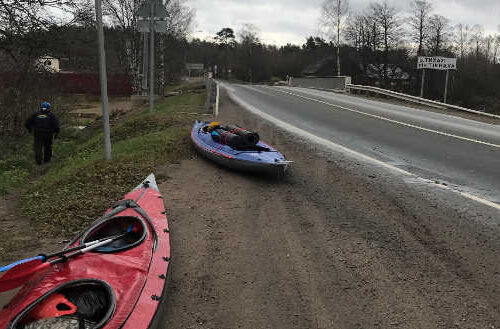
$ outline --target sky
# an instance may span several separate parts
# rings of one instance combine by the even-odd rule
[[[252,24],[257,27],[261,38],[266,44],[283,45],[289,43],[302,45],[309,35],[318,35],[319,31],[322,0],[187,0],[186,4],[197,11],[192,36],[202,39],[210,39],[224,27],[231,27],[236,33],[241,29],[243,24]],[[434,13],[442,15],[450,19],[452,24],[462,23],[470,25],[481,24],[486,34],[493,33],[500,33],[500,0],[432,0]],[[362,11],[369,6],[370,0],[350,0],[350,11],[354,13]],[[410,5],[410,0],[387,0],[403,14],[409,11]]]

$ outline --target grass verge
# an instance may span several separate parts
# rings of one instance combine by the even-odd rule
[[[113,160],[109,161],[102,160],[102,134],[96,130],[92,133],[81,133],[74,130],[66,134],[76,134],[72,137],[67,135],[55,143],[55,153],[57,157],[46,173],[21,192],[21,202],[23,214],[32,219],[39,233],[69,237],[82,229],[128,192],[150,173],[166,163],[179,161],[190,156],[192,151],[189,138],[190,128],[195,117],[192,113],[204,113],[205,93],[186,93],[173,97],[167,98],[157,103],[154,113],[148,113],[145,109],[131,113],[119,122],[115,122],[112,128]]]

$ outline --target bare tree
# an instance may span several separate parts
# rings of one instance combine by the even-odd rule
[[[140,84],[140,74],[141,42],[137,29],[137,12],[142,4],[143,0],[104,0],[104,7],[105,13],[110,20],[113,28],[115,28],[122,32],[121,35],[122,39],[120,44],[123,48],[123,56],[122,60],[125,64],[127,68],[127,72],[132,76],[135,88],[139,88]],[[177,38],[185,37],[189,33],[194,17],[194,11],[185,5],[183,0],[167,0],[164,4],[167,10],[167,15],[166,19],[167,25],[167,35]],[[159,38],[160,45],[165,45],[161,38]],[[161,57],[160,63],[163,61]]]
[[[471,30],[469,42],[470,42],[470,47],[472,51],[475,55],[477,57],[480,55],[484,40],[484,35],[483,37],[484,32],[483,27],[477,24],[473,26]]]
[[[260,33],[258,28],[254,25],[249,23],[245,23],[238,32],[238,36],[242,44],[246,43],[249,44],[258,44],[261,42],[260,39]]]
[[[468,25],[464,25],[460,23],[455,26],[455,43],[461,59],[462,58],[463,59],[467,53],[467,46],[469,42],[470,34],[470,28]]]
[[[389,5],[387,1],[380,3],[371,3],[369,9],[373,22],[374,43],[377,38],[377,34],[379,34],[382,46],[383,57],[381,71],[384,82],[386,85],[388,81],[388,74],[389,54],[390,50],[398,47],[404,35],[404,32],[402,28],[402,21],[395,7]]]
[[[402,26],[402,21],[396,8],[387,3],[389,2],[385,1],[381,3],[374,3],[370,4],[370,11],[374,25],[378,29],[384,53],[388,53],[390,49],[397,47],[402,40],[404,33]]]
[[[255,62],[254,54],[255,50],[254,48],[258,47],[261,43],[258,28],[252,24],[247,23],[242,25],[242,27],[238,33],[238,36],[241,42],[241,46],[243,53],[243,61],[247,68],[247,78],[249,82],[253,82],[253,74]]]
[[[331,35],[335,35],[334,42],[336,46],[337,68],[337,74],[339,77],[341,73],[340,58],[340,48],[341,36],[346,24],[349,14],[349,4],[348,0],[324,0],[322,7],[322,19],[324,24],[327,28]]]
[[[27,61],[18,59],[18,56],[26,57],[27,56],[39,56],[38,51],[45,51],[33,40],[28,41],[25,37],[36,31],[42,31],[46,30],[52,25],[58,23],[62,23],[62,20],[50,14],[50,11],[55,9],[59,11],[68,11],[75,6],[72,1],[58,0],[42,0],[34,1],[12,0],[0,0],[0,48],[12,58],[16,63],[20,64]]]
[[[485,58],[488,63],[494,63],[495,38],[493,35],[489,35],[484,38],[484,48]]]
[[[355,48],[359,51],[364,48],[371,48],[370,27],[369,21],[365,15],[359,14],[352,17],[346,27],[345,32],[345,39]]]
[[[21,134],[25,131],[21,128],[29,112],[36,108],[42,98],[49,99],[55,93],[52,75],[39,68],[35,60],[40,56],[48,54],[50,50],[41,35],[46,32],[55,24],[63,24],[65,21],[50,14],[51,10],[68,12],[73,6],[72,1],[54,0],[40,0],[36,1],[14,0],[0,0],[0,102],[3,112],[0,118],[0,135],[6,133],[10,135]]]
[[[440,55],[441,51],[445,48],[446,44],[448,43],[451,32],[451,28],[449,23],[449,19],[443,16],[439,15],[432,15],[429,20],[429,38],[428,42],[430,51],[433,55]]]
[[[411,4],[412,8],[412,15],[409,20],[409,23],[412,34],[412,38],[418,45],[417,55],[423,55],[423,49],[424,43],[428,36],[429,20],[430,13],[432,9],[431,3],[425,0],[413,0]]]
[[[493,64],[500,64],[500,34],[497,34],[495,38],[493,52]]]

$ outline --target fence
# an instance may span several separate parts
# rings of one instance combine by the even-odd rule
[[[91,73],[70,72],[66,73],[59,73],[54,75],[57,81],[61,93],[76,94],[87,94],[100,95],[100,90],[99,75],[96,73]],[[129,76],[126,74],[108,74],[107,78],[108,80],[108,95],[113,96],[127,96],[133,93],[132,85]]]

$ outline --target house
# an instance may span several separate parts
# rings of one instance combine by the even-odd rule
[[[37,67],[41,68],[49,72],[54,73],[58,73],[61,71],[60,68],[60,60],[51,56],[42,56],[37,59],[36,63]]]

